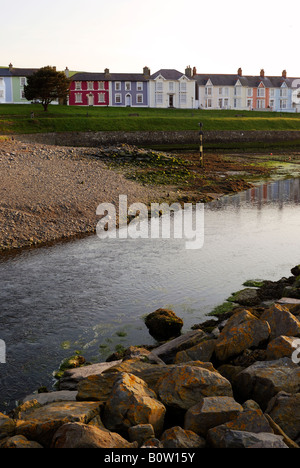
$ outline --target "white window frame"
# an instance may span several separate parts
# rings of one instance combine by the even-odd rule
[[[115,93],[115,104],[122,104],[122,95],[121,93],[117,93],[116,95]]]
[[[137,91],[143,91],[143,82],[137,82]]]
[[[205,107],[208,108],[212,108],[212,100],[213,99],[209,98],[205,100]]]
[[[87,84],[87,90],[89,91],[93,91],[94,89],[94,82],[92,81],[88,81]]]
[[[136,99],[137,104],[143,104],[143,94],[137,94]]]
[[[169,83],[169,92],[174,92],[174,83],[175,82],[171,81]]]
[[[75,93],[75,103],[80,103],[84,102],[82,100],[82,93]]]
[[[156,84],[156,91],[158,92],[163,91],[163,82],[161,81],[157,81]]]
[[[103,93],[98,93],[98,103],[105,103],[105,93],[101,92]]]
[[[115,82],[115,91],[121,91],[121,83],[122,82],[119,81]]]
[[[25,85],[27,85],[27,78],[25,77],[20,77],[20,87],[23,88],[24,88]]]
[[[186,81],[182,81],[180,85],[180,88],[181,92],[187,92],[187,85]]]
[[[253,99],[249,98],[251,99],[247,98],[247,107],[249,108],[253,108]]]
[[[99,81],[98,84],[98,90],[104,91],[105,89],[105,82],[103,81]]]
[[[161,93],[156,93],[156,104],[158,105],[162,105],[163,103],[163,94]]]
[[[180,103],[182,104],[186,104],[187,102],[187,94],[185,93],[180,93]]]
[[[131,91],[131,82],[130,81],[126,81],[125,84],[125,89],[126,93],[127,91]]]
[[[247,97],[252,97],[253,95],[253,88],[248,88],[247,91]]]
[[[75,88],[76,92],[78,90],[82,90],[82,82],[80,81],[75,81]]]
[[[205,95],[208,96],[212,96],[212,86],[206,86],[205,89]]]
[[[258,99],[257,102],[257,109],[265,109],[265,99]]]
[[[258,87],[257,90],[257,97],[263,97],[264,99],[265,95],[265,88],[263,87]]]

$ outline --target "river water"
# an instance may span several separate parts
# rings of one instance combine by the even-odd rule
[[[5,343],[5,362],[0,362],[0,411],[8,412],[18,400],[44,385],[51,391],[54,381],[52,374],[59,366],[62,360],[78,351],[91,362],[104,361],[117,347],[155,343],[145,326],[143,316],[161,307],[170,308],[184,320],[184,331],[189,330],[191,326],[205,320],[205,315],[229,297],[232,292],[243,288],[243,281],[257,278],[277,280],[284,276],[290,276],[290,269],[300,262],[300,179],[295,178],[261,185],[240,194],[222,198],[205,206],[204,221],[204,246],[200,249],[188,250],[183,239],[100,239],[96,236],[48,247],[25,251],[13,256],[1,256],[0,261],[0,340]]]

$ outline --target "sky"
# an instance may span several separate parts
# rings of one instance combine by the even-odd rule
[[[0,23],[0,66],[7,66],[11,63],[17,68],[39,68],[47,65],[56,66],[59,71],[67,67],[73,71],[103,72],[106,67],[113,73],[142,73],[143,67],[148,66],[153,74],[161,68],[177,69],[183,73],[187,66],[196,67],[198,73],[220,73],[235,74],[241,66],[244,75],[257,75],[263,67],[267,76],[280,75],[285,68],[289,77],[300,77],[299,42],[299,0],[292,0],[286,3],[263,0],[259,2],[246,3],[236,0],[147,0],[17,0],[9,2],[2,0]]]

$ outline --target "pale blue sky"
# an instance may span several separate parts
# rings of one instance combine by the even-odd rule
[[[193,0],[64,0],[16,0],[9,2],[2,0],[0,35],[1,52],[0,57],[0,66],[6,66],[11,62],[16,67],[41,67],[47,65],[57,66],[60,70],[68,66],[70,70],[101,71],[108,67],[112,72],[141,72],[144,66],[148,66],[153,73],[161,68],[173,68],[183,71],[187,65],[196,66],[198,73],[236,73],[240,66],[245,74],[256,75],[264,67],[266,75],[280,75],[283,69],[287,69],[288,76],[300,76],[298,17],[300,8],[298,0],[282,3],[266,0],[259,2],[246,3],[236,0],[211,1]]]

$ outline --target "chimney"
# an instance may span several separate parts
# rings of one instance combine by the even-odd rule
[[[260,77],[263,78],[265,77],[265,73],[264,69],[261,69],[260,73]]]
[[[241,76],[242,76],[242,68],[239,68],[238,71],[238,75]]]
[[[191,78],[192,74],[192,70],[190,66],[187,66],[186,70],[185,68],[185,75],[189,78]]]
[[[65,72],[66,77],[69,78],[69,71],[68,67],[66,67]]]
[[[197,71],[196,67],[193,67],[193,75],[194,77],[197,73]]]
[[[105,75],[105,78],[109,78],[110,74],[110,71],[107,67],[104,71]]]
[[[143,73],[145,77],[149,78],[150,76],[150,70],[149,68],[145,66],[143,69]]]
[[[287,71],[285,70],[283,70],[282,75],[282,77],[286,79],[287,77]]]
[[[12,63],[10,63],[9,66],[9,71],[12,71],[13,67]]]

